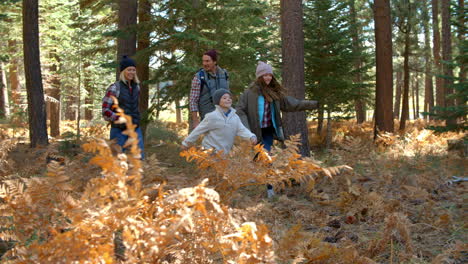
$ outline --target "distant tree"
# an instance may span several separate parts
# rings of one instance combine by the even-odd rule
[[[41,73],[40,55],[39,46],[39,35],[38,12],[38,0],[23,0],[23,40],[26,87],[28,98],[28,109],[30,137],[31,147],[48,144],[48,140],[46,122],[46,111],[45,107]]]
[[[3,64],[1,60],[0,63],[0,119],[2,118],[6,118],[9,114],[9,110],[8,95],[6,83],[4,81],[4,76],[5,74]]]
[[[289,95],[299,99],[305,99],[304,68],[304,44],[303,21],[303,8],[301,0],[281,0],[281,29],[282,51],[282,73],[283,85],[287,90]],[[305,112],[294,112],[290,113],[283,113],[285,133],[286,137],[300,133],[301,139],[300,153],[304,156],[310,156],[310,149],[308,141],[308,131]]]
[[[373,12],[374,11],[376,50],[376,91],[375,114],[375,121],[374,136],[376,136],[379,131],[393,132],[394,128],[392,107],[393,91],[393,86],[392,47],[391,20],[390,5],[389,1],[383,0],[374,0]]]
[[[434,71],[436,75],[435,80],[436,78],[436,98],[435,102],[438,107],[445,107],[445,94],[443,88],[443,80],[440,76],[442,72],[441,67],[441,46],[440,41],[439,18],[440,13],[439,10],[439,0],[432,0],[432,21],[433,43]]]
[[[396,90],[395,93],[394,112],[393,111],[394,117],[395,119],[399,119],[400,115],[401,101],[402,87],[403,81],[402,76],[403,72],[400,70],[396,70],[396,79],[395,86]]]
[[[452,53],[452,44],[451,19],[451,15],[450,0],[441,0],[442,24],[442,57],[443,61],[442,65],[444,77],[443,86],[445,97],[445,103],[444,107],[449,108],[448,111],[450,111],[450,107],[455,106],[455,99],[451,96],[453,93],[453,78]],[[447,118],[446,122],[448,126],[454,126],[457,122],[455,118]]]
[[[425,77],[424,82],[424,112],[428,112],[433,110],[434,105],[434,93],[432,73],[432,65],[433,61],[431,55],[430,36],[429,19],[430,21],[428,6],[429,2],[425,0],[422,4],[422,15],[421,19],[424,33],[424,61],[425,65],[424,74]]]

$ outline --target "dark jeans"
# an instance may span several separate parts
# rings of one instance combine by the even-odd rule
[[[128,136],[122,133],[124,130],[120,128],[112,127],[110,131],[110,138],[111,140],[115,138],[117,139],[117,144],[123,147],[128,138]],[[144,148],[143,137],[142,132],[140,127],[137,127],[135,131],[138,135],[138,145],[141,151],[141,158],[143,161],[144,157]]]
[[[262,128],[262,144],[264,145],[264,149],[268,151],[269,153],[271,150],[271,148],[273,144],[274,132],[274,127],[269,127],[265,128]],[[267,184],[267,189],[273,189],[273,186],[269,184]]]

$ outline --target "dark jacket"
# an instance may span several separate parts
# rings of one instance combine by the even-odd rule
[[[119,105],[123,109],[126,114],[131,116],[133,124],[139,126],[140,122],[139,101],[139,89],[138,84],[132,81],[131,83],[132,87],[131,93],[129,87],[125,82],[121,81],[119,83],[120,88],[120,92],[118,97]],[[121,125],[112,123],[112,127],[117,127],[122,128]]]
[[[262,137],[259,114],[259,95],[261,95],[260,88],[257,84],[253,83],[240,97],[238,104],[237,102],[236,110],[242,122],[250,131],[256,135],[259,142],[262,142]],[[281,117],[281,112],[294,112],[306,110],[312,110],[318,107],[318,101],[300,100],[290,96],[286,96],[278,100],[274,100],[272,108],[273,112],[272,115],[275,132],[276,140],[284,141],[285,139],[283,132],[283,127]]]

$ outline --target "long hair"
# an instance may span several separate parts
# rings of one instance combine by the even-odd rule
[[[262,76],[256,79],[255,83],[256,83],[259,88],[260,86],[260,91],[265,98],[268,102],[272,102],[274,100],[278,100],[285,96],[286,96],[286,91],[283,87],[276,79],[272,74],[272,79],[268,85],[267,85]]]
[[[125,70],[121,71],[120,74],[119,79],[125,83],[127,83],[128,80],[126,80],[125,75]],[[133,81],[138,84],[141,82],[139,80],[137,74],[135,74]]]

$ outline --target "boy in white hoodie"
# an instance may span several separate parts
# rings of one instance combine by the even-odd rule
[[[200,135],[205,134],[205,136],[202,142],[202,146],[207,149],[214,149],[217,151],[222,151],[226,154],[229,153],[232,148],[234,141],[236,135],[250,140],[253,145],[257,144],[257,139],[255,135],[243,125],[240,119],[236,113],[236,110],[232,108],[232,100],[230,91],[223,89],[218,89],[213,94],[213,102],[216,108],[215,110],[207,114],[200,124],[194,129],[182,143],[182,148],[186,149],[198,139]]]

